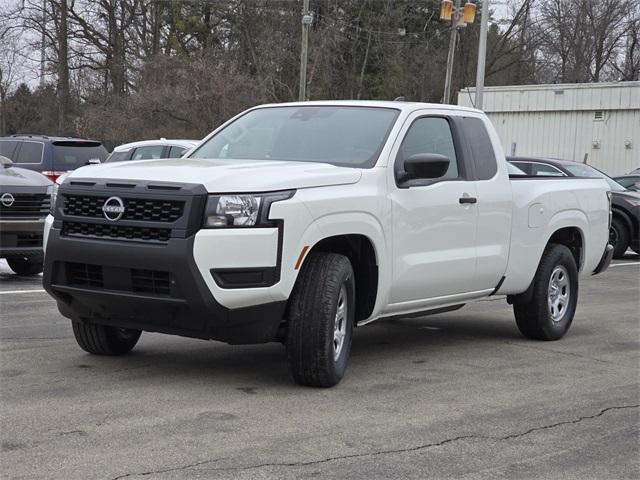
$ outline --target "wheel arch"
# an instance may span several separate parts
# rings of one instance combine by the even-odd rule
[[[630,216],[622,209],[616,206],[612,206],[612,210],[611,208],[613,218],[618,218],[622,220],[624,224],[627,228],[629,235],[634,231],[634,227],[633,222]]]
[[[525,291],[521,293],[507,295],[507,300],[509,304],[520,304],[529,302],[533,294],[533,288],[535,281],[535,276],[542,261],[550,245],[556,244],[565,246],[571,251],[577,266],[578,273],[580,273],[581,268],[584,264],[585,254],[584,230],[577,226],[565,226],[556,229],[550,234],[539,257],[531,282]]]
[[[573,254],[579,272],[581,271],[584,264],[584,250],[585,246],[584,233],[581,228],[574,226],[560,228],[553,232],[545,245],[544,252],[550,244],[559,244],[567,246]]]
[[[356,321],[367,319],[373,313],[378,296],[378,290],[380,285],[379,262],[379,255],[376,249],[374,241],[368,236],[360,233],[342,233],[318,239],[305,253],[304,260],[299,266],[301,269],[310,254],[318,252],[336,253],[346,256],[350,261],[354,271],[356,294]]]

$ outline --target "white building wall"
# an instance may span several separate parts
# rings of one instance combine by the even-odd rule
[[[515,154],[523,156],[542,156],[584,161],[586,153],[588,163],[613,176],[623,174],[640,167],[640,82],[623,82],[617,83],[565,85],[547,85],[504,87],[490,87],[485,90],[484,103],[485,111],[494,124],[507,154],[512,153],[515,145]],[[471,106],[475,93],[473,88],[459,93],[459,105]],[[596,118],[596,112],[601,112],[602,119]]]

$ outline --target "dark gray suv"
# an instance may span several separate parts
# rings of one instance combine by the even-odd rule
[[[7,158],[0,155],[0,258],[5,258],[10,268],[18,275],[34,275],[42,272],[43,262],[43,242],[44,220],[50,210],[50,197],[53,183],[43,175],[37,172],[21,168],[13,167],[13,163]]]
[[[19,134],[8,137],[0,137],[0,154],[10,159],[17,165],[23,168],[40,172],[53,181],[59,176],[67,172],[91,163],[101,163],[108,157],[108,152],[102,144],[98,141],[86,139],[69,137],[53,137],[42,135]]]

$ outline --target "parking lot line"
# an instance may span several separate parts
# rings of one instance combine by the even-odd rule
[[[610,264],[610,267],[615,267],[631,265],[640,265],[640,262],[628,262],[630,263],[625,262],[625,263],[615,263]]]
[[[20,290],[4,291],[0,291],[0,295],[11,294],[17,294],[38,293],[45,293],[47,292],[43,289],[40,289],[36,290]]]

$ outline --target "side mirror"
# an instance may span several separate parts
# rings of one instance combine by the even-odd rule
[[[3,168],[9,168],[13,166],[13,164],[12,160],[7,157],[3,156],[0,155],[0,164],[1,164]]]
[[[87,165],[97,165],[101,164],[101,160],[96,158],[93,158],[88,160]]]
[[[440,154],[424,153],[419,153],[411,156],[404,161],[404,171],[406,172],[401,181],[416,179],[434,179],[442,177],[446,174],[450,164],[450,160],[445,156]]]

